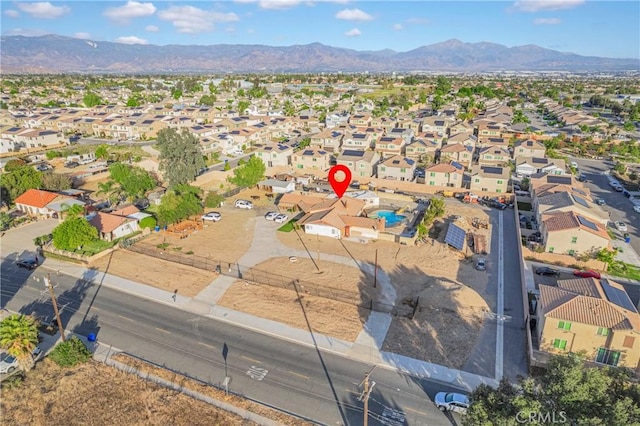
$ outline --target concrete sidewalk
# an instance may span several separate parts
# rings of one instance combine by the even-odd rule
[[[303,345],[314,347],[365,363],[373,364],[423,378],[438,381],[470,391],[482,383],[498,386],[495,379],[465,372],[388,352],[382,351],[382,345],[392,318],[387,314],[372,313],[356,341],[350,342],[301,329],[294,328],[281,323],[269,320],[219,306],[214,304],[235,279],[223,276],[219,277],[196,297],[192,298],[179,295],[173,300],[173,293],[82,266],[69,264],[53,259],[45,259],[44,266],[54,270],[58,274],[65,274],[86,281],[92,281],[110,288],[158,302],[174,306],[185,311],[223,321],[264,334]]]

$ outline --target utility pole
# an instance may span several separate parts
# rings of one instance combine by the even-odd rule
[[[369,381],[370,376],[377,366],[374,366],[370,371],[366,373],[362,382],[361,382],[360,386],[365,386],[363,391],[358,398],[359,401],[364,401],[364,407],[363,412],[364,416],[363,421],[363,426],[368,426],[368,418],[369,414],[368,407],[368,402],[370,394],[374,387],[376,383],[372,381]]]
[[[50,274],[47,274],[47,276],[45,279],[45,283],[46,287],[48,287],[50,294],[55,315],[56,315],[57,322],[59,329],[62,341],[65,342],[65,336],[64,331],[59,313],[59,312],[53,286],[50,279]]]
[[[377,284],[378,263],[378,249],[376,249],[375,254],[375,260],[374,279],[374,283],[373,287],[376,288]]]

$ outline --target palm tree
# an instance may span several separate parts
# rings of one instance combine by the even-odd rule
[[[8,353],[16,358],[25,371],[27,371],[33,368],[34,362],[32,354],[38,342],[38,322],[34,316],[19,314],[14,314],[4,319],[0,324],[0,347],[7,349]]]
[[[113,180],[109,179],[108,181],[98,183],[99,190],[95,194],[99,196],[102,195],[106,195],[111,204],[113,204],[119,200],[121,196],[122,190],[120,186]]]
[[[62,205],[61,203],[62,213],[64,213],[69,217],[75,217],[79,216],[84,213],[84,208],[82,205],[76,204],[72,204],[72,205],[65,203],[63,203]]]

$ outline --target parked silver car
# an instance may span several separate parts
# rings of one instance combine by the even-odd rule
[[[434,402],[437,408],[442,411],[451,411],[460,413],[465,414],[470,404],[470,401],[468,397],[464,395],[456,393],[451,393],[441,392],[435,395]]]

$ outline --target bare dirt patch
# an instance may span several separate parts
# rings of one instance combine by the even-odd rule
[[[246,281],[236,281],[218,303],[223,306],[275,321],[281,322],[297,328],[306,329],[310,326],[313,331],[349,341],[354,341],[368,315],[368,310],[358,307],[371,298],[372,278],[355,267],[338,263],[314,259],[315,263],[307,258],[295,258],[295,262],[281,257],[267,260],[244,272],[243,277]],[[297,279],[297,288],[300,295],[300,300],[293,284],[294,279]]]
[[[167,261],[126,250],[117,250],[97,260],[90,265],[104,272],[171,292],[178,288],[178,294],[189,297],[194,297],[216,278],[216,274],[189,266]]]
[[[408,246],[380,240],[363,243],[322,238],[317,242],[317,236],[307,236],[302,232],[278,233],[279,240],[288,246],[303,250],[302,240],[313,254],[318,248],[321,253],[326,253],[347,256],[373,264],[377,255],[379,267],[388,274],[397,293],[396,303],[415,307],[416,315],[412,320],[400,317],[394,318],[382,349],[408,356],[457,368],[461,367],[477,340],[482,323],[483,312],[489,311],[489,304],[493,304],[493,296],[487,293],[488,278],[486,273],[474,270],[474,259],[470,250],[467,255],[447,246],[444,242],[447,226],[452,220],[452,215],[460,216],[462,227],[470,226],[473,216],[489,221],[487,212],[477,206],[470,206],[459,203],[446,203],[446,215],[434,224],[439,230],[432,244],[430,239],[420,246]],[[491,227],[483,233],[488,235]],[[491,240],[487,237],[488,246]]]
[[[203,230],[192,233],[185,238],[181,239],[163,232],[153,233],[136,244],[156,249],[159,244],[166,244],[166,250],[185,254],[191,252],[189,255],[196,259],[200,258],[230,263],[234,263],[243,256],[250,247],[252,242],[256,217],[255,211],[235,208],[229,203],[218,209],[209,209],[205,211],[216,211],[221,213],[222,219],[218,222],[205,221]]]
[[[246,421],[235,415],[224,411],[175,391],[167,389],[132,375],[93,361],[73,368],[63,369],[46,358],[36,369],[29,372],[24,382],[19,387],[3,389],[1,403],[3,423],[17,425],[62,425],[66,424],[101,425],[200,425],[205,426],[219,424],[234,426],[251,425],[256,423]]]

